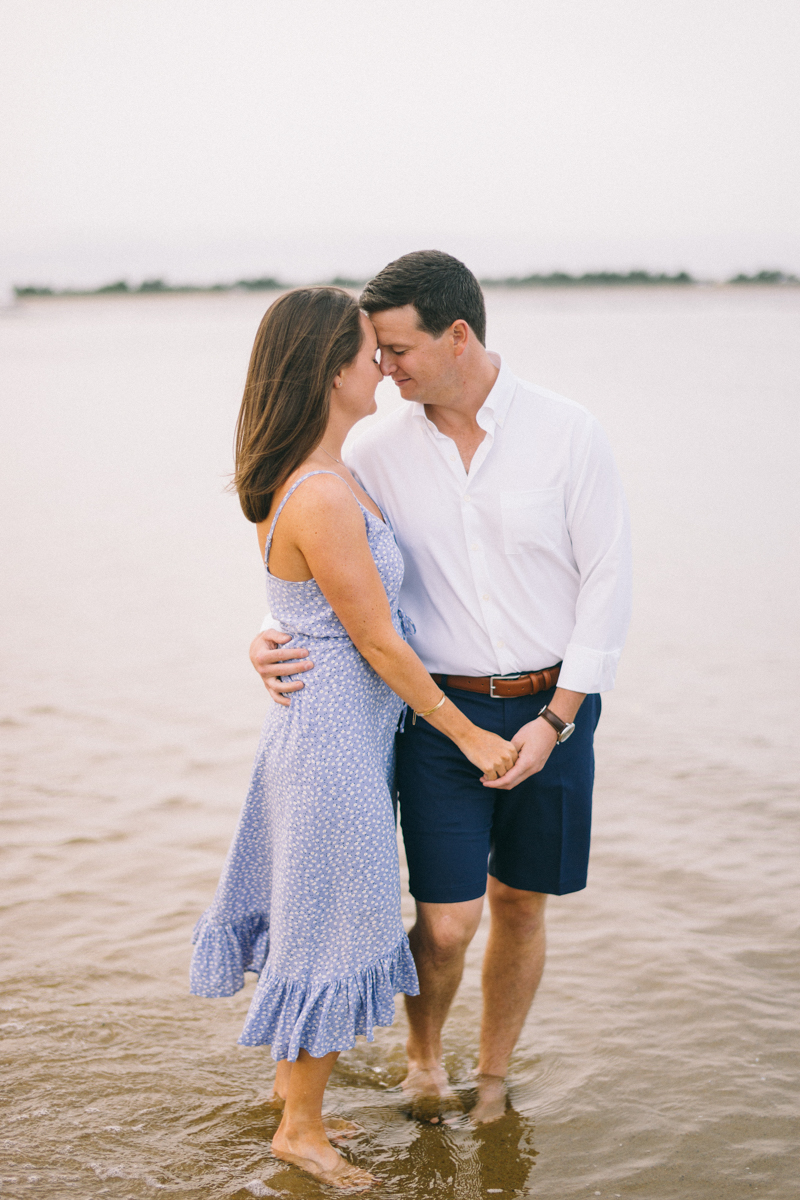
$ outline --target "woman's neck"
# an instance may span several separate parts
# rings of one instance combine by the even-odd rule
[[[324,452],[323,456],[328,456],[341,464],[343,445],[348,434],[356,422],[347,420],[342,414],[332,413],[323,436],[317,448]]]
[[[324,446],[321,445],[317,447],[317,454],[322,456],[323,459],[327,462],[332,462],[340,466],[344,466],[341,458],[327,450]]]

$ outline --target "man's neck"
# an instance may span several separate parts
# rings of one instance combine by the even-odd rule
[[[465,450],[471,445],[470,460],[483,438],[483,432],[476,419],[498,377],[500,367],[495,367],[485,350],[481,349],[481,355],[452,388],[425,405],[425,415],[438,429],[457,444],[463,460]],[[464,466],[469,470],[469,463],[464,461]]]
[[[453,440],[457,446],[464,468],[468,472],[474,453],[485,437],[485,431],[477,424],[477,414],[483,406],[496,381],[499,371],[483,349],[480,357],[471,370],[467,371],[452,392],[436,398],[435,402],[424,404],[426,415],[439,431]]]
[[[500,369],[494,365],[485,350],[481,349],[481,353],[476,362],[455,381],[452,387],[444,391],[433,400],[424,404],[426,415],[441,431],[450,434],[451,429],[478,429],[476,417],[494,386]]]

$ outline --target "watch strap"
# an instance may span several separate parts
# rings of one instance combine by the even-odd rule
[[[569,722],[564,722],[544,704],[538,715],[547,721],[555,731],[559,739],[564,731],[568,728]]]

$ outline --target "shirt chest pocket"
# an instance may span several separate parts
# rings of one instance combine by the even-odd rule
[[[504,491],[500,493],[504,547],[506,554],[516,554],[537,548],[553,549],[561,546],[566,535],[566,525],[562,487],[520,491]]]

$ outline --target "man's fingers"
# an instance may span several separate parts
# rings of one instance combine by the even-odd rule
[[[309,651],[305,649],[294,647],[283,649],[278,649],[267,651],[270,662],[284,662],[294,660],[307,660]]]
[[[314,666],[313,661],[307,660],[297,662],[289,659],[278,662],[271,660],[263,664],[256,659],[255,663],[256,669],[263,678],[278,678],[289,675],[302,673],[311,670]]]
[[[481,782],[487,786],[502,787],[512,787],[517,783],[522,781],[528,774],[532,773],[532,769],[530,765],[518,759],[515,765],[504,775],[499,779],[489,775],[486,775],[481,778]]]
[[[257,636],[255,640],[261,640],[272,643],[276,647],[290,640],[293,635],[280,631],[270,629],[261,631]]]

